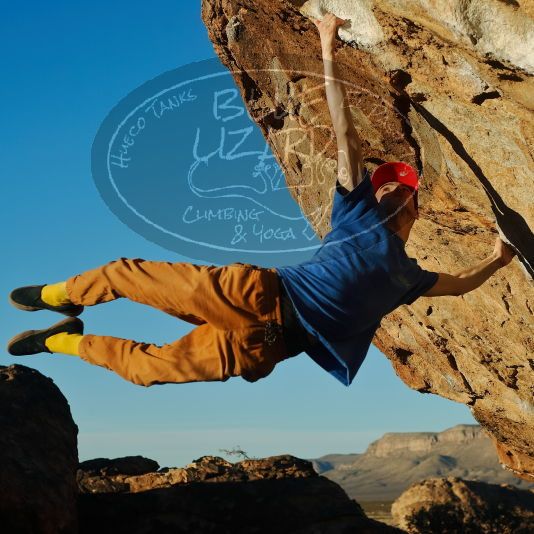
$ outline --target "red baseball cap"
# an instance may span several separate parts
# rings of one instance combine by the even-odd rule
[[[416,209],[418,205],[417,198],[419,179],[417,171],[411,165],[398,161],[394,162],[387,162],[377,167],[373,172],[371,176],[371,182],[375,193],[382,185],[388,182],[396,181],[407,185],[415,190],[414,199]]]

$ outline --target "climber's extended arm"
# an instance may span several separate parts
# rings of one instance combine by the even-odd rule
[[[337,27],[345,22],[328,12],[321,21],[314,19],[314,23],[318,27],[321,39],[322,54],[324,66],[325,84],[328,105],[337,142],[338,154],[338,179],[340,183],[348,192],[358,185],[362,181],[364,165],[360,138],[354,125],[349,107],[344,107],[346,96],[344,85],[339,79],[338,70],[334,60],[335,40]]]
[[[453,295],[458,296],[478,288],[482,284],[500,268],[508,264],[516,254],[513,249],[499,238],[497,238],[494,250],[492,254],[473,267],[460,271],[454,274],[439,273],[439,277],[436,283],[430,290],[423,294],[423,296],[436,296]]]

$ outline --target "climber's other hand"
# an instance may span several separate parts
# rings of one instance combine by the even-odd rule
[[[315,24],[318,29],[320,35],[321,41],[323,46],[333,46],[336,38],[337,28],[342,25],[347,21],[338,17],[332,13],[328,12],[324,15],[322,20],[312,18],[313,23]]]
[[[494,248],[493,254],[499,261],[501,267],[508,265],[516,254],[512,247],[506,243],[499,237],[497,237]]]

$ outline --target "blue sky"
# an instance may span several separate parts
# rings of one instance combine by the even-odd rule
[[[52,1],[46,3],[30,2],[10,4],[0,22],[4,53],[0,59],[3,79],[0,89],[3,104],[0,134],[0,164],[3,207],[0,213],[3,249],[1,269],[1,341],[4,347],[8,339],[22,330],[47,327],[64,317],[47,311],[29,313],[15,309],[8,303],[9,290],[22,285],[52,283],[123,256],[165,261],[195,261],[147,241],[120,221],[108,208],[97,191],[91,175],[91,146],[101,122],[116,103],[140,84],[180,65],[216,57],[200,17],[200,2],[159,2],[153,5],[135,1],[77,3]],[[53,380],[68,400],[74,420],[79,427],[79,459],[140,454],[156,459],[161,465],[180,466],[205,454],[219,454],[238,445],[253,457],[290,453],[307,459],[329,453],[359,452],[386,431],[438,431],[460,423],[475,423],[467,407],[435,396],[412,391],[395,375],[387,358],[372,347],[354,382],[347,389],[304,354],[279,364],[270,376],[253,384],[236,377],[224,382],[173,384],[144,388],[128,382],[104,368],[92,366],[75,357],[61,354],[13,358],[3,349],[1,365],[17,363],[35,368]],[[121,299],[99,306],[87,307],[82,315],[87,333],[102,334],[166,344],[188,332],[192,326],[147,306]]]

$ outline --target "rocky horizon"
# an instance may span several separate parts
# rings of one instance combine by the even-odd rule
[[[363,453],[347,454],[329,454],[311,460],[317,472],[327,477],[342,486],[349,496],[360,502],[373,501],[391,501],[396,499],[409,485],[431,477],[450,476],[496,484],[505,483],[521,489],[534,489],[534,484],[516,476],[507,470],[500,464],[491,440],[484,428],[478,425],[460,424],[440,432],[389,432],[371,443]]]
[[[78,428],[73,420],[67,400],[52,380],[34,369],[18,364],[0,367],[0,400],[4,409],[1,416],[0,449],[3,453],[3,464],[0,473],[0,514],[2,518],[2,533],[77,534],[96,531],[133,534],[151,532],[245,534],[251,533],[294,532],[304,534],[333,534],[338,532],[387,533],[401,531],[367,517],[360,505],[348,496],[339,485],[316,473],[310,461],[287,455],[241,461],[233,464],[220,457],[204,456],[183,468],[160,468],[157,462],[141,456],[108,459],[98,458],[79,463],[77,445]]]
[[[433,483],[419,480],[427,472],[433,456],[453,474],[455,468],[465,467],[465,460],[475,454],[478,460],[489,454],[496,464],[496,456],[488,438],[476,425],[459,425],[440,433],[388,433],[368,446],[367,454],[349,455],[351,463],[331,468],[335,461],[329,457],[330,467],[325,476],[317,472],[326,467],[324,457],[318,470],[316,461],[298,458],[289,454],[243,460],[233,463],[218,456],[204,456],[181,468],[160,467],[156,461],[140,456],[113,458],[96,458],[79,462],[77,447],[78,428],[72,418],[67,400],[52,380],[35,370],[22,365],[0,366],[0,399],[4,408],[0,438],[0,449],[5,451],[0,478],[0,511],[4,531],[50,534],[60,531],[65,534],[112,530],[131,534],[166,529],[176,532],[212,532],[245,533],[298,532],[302,534],[333,534],[339,532],[401,532],[366,513],[347,487],[346,475],[351,476],[351,470],[367,468],[367,477],[372,476],[382,485],[387,480],[393,488],[399,475],[408,483],[416,477],[428,495]],[[498,490],[488,489],[486,482],[461,481],[459,483],[482,495],[472,513],[467,513],[465,503],[456,503],[456,521],[472,522],[483,516],[485,508]],[[509,516],[520,525],[529,517],[531,491],[517,490],[522,505]],[[440,516],[415,504],[412,491],[405,514],[439,521]],[[443,503],[443,490],[436,491],[436,511]],[[451,453],[451,447],[463,450],[463,463]],[[377,477],[376,463],[383,467],[382,478]],[[344,474],[337,482],[332,471]],[[423,462],[414,457],[418,454],[427,455]],[[358,485],[365,491],[365,480],[360,479]]]

